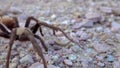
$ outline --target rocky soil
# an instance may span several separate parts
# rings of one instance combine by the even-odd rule
[[[79,45],[71,42],[68,44],[64,45],[60,45],[53,43],[56,42],[63,44],[69,42],[69,41],[62,33],[58,31],[57,33],[57,37],[53,35],[52,34],[52,30],[45,27],[42,27],[45,36],[41,38],[43,38],[48,48],[48,52],[45,52],[43,48],[42,48],[45,58],[47,62],[48,68],[120,68],[120,16],[120,1],[118,0],[0,0],[0,12],[4,10],[5,10],[4,16],[5,15],[14,16],[18,17],[21,27],[23,27],[26,20],[28,16],[33,16],[42,21],[44,21],[48,23],[48,24],[52,24],[57,26],[64,30],[69,36],[70,37],[77,42],[81,44]],[[37,54],[34,50],[32,45],[30,41],[26,42],[15,41],[13,45],[11,58],[10,61],[10,68],[25,68],[23,67],[32,68],[43,68],[43,64],[40,57]],[[0,37],[0,68],[4,68],[5,66],[5,60],[7,53],[7,47],[10,39],[6,39],[2,37]],[[40,41],[36,39],[41,47],[41,43]],[[33,20],[31,25],[35,23]],[[36,34],[40,35],[39,32]],[[5,9],[3,9],[7,7],[9,8]]]

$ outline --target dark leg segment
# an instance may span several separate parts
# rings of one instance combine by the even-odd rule
[[[12,33],[10,38],[9,47],[6,59],[7,60],[6,63],[6,68],[9,68],[9,62],[11,54],[11,49],[13,44],[16,37],[16,29],[13,29]]]
[[[33,17],[29,17],[27,21],[26,22],[25,28],[26,27],[28,27],[31,19],[37,22],[40,26],[44,26],[50,28],[54,30],[54,34],[55,34],[55,30],[58,31],[58,30],[62,32],[65,37],[72,42],[77,44],[80,45],[79,43],[70,38],[69,39],[69,35],[68,37],[65,32],[61,29],[52,25],[48,24],[45,22],[40,21]]]
[[[0,24],[0,29],[7,34],[10,34],[6,28],[8,27],[5,27],[5,25],[1,23]]]
[[[37,32],[37,31],[39,27],[40,33],[43,37],[44,36],[42,32],[41,26],[39,25],[37,20],[33,19],[35,18],[31,16],[32,17],[28,17],[25,24],[25,27],[29,27],[30,21],[33,20],[37,23],[31,28],[30,28],[34,34]]]
[[[41,35],[44,36],[43,32],[42,34],[42,29],[40,25],[39,30]]]
[[[16,24],[15,27],[19,27],[19,23],[17,17],[13,17],[13,19],[14,19]]]
[[[31,29],[34,34],[36,33],[39,27],[39,24],[34,24],[36,25],[31,28],[33,29]]]
[[[33,45],[33,46],[36,51],[37,53],[38,51],[38,54],[42,59],[44,66],[44,68],[47,68],[47,64],[42,52],[42,50],[35,39],[33,33],[28,30],[25,31],[26,36],[28,36],[28,37]]]
[[[25,27],[29,27],[30,21],[33,20],[37,22],[39,22],[33,19],[35,18],[31,16],[27,18],[25,25]]]
[[[40,25],[38,24],[35,25],[30,28],[34,34],[36,33],[39,28],[39,30],[41,35],[44,36],[43,32],[42,34],[42,29]]]
[[[61,29],[52,25],[48,24],[44,22],[38,22],[40,26],[41,25],[42,25],[49,28],[53,29],[53,34],[55,34],[55,31],[59,31],[58,30],[63,33],[64,36],[69,40],[74,43],[78,44],[79,46],[79,43],[70,38],[69,39],[69,35],[68,37],[65,32]],[[35,20],[37,20],[36,18]]]
[[[53,31],[53,35],[56,35],[55,32],[54,28]]]
[[[48,49],[45,44],[44,40],[39,36],[38,35],[34,35],[35,37],[35,38],[39,39],[41,43],[45,50],[46,51],[48,51]]]
[[[11,37],[7,34],[2,32],[0,32],[0,36],[5,38],[9,38]]]

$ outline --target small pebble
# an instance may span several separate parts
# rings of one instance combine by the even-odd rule
[[[87,48],[86,51],[86,53],[89,53],[87,54],[91,53],[92,49],[91,48]]]
[[[34,63],[28,68],[43,68],[43,65],[41,63],[37,62],[35,63]]]
[[[71,66],[73,65],[72,61],[71,61],[67,59],[65,59],[64,62],[66,65]]]
[[[16,68],[18,63],[10,63],[10,68]]]
[[[72,0],[67,0],[68,2],[72,2]]]
[[[103,56],[99,55],[101,56],[96,56],[97,60],[99,61],[103,61],[104,60],[104,56]]]
[[[103,67],[105,66],[105,64],[100,62],[98,62],[97,65]]]
[[[80,35],[84,32],[80,30],[76,32],[77,37],[78,36],[82,36]]]
[[[84,54],[85,54],[91,57],[93,57],[98,53],[92,48],[88,48],[86,49]],[[91,59],[90,57],[89,59]]]
[[[59,55],[54,55],[50,58],[54,60],[52,61],[55,61],[59,59]]]
[[[111,31],[114,32],[119,32],[120,28],[120,24],[117,22],[113,21],[111,24],[112,28],[111,26]]]
[[[61,22],[61,24],[69,24],[71,22],[68,20],[64,20],[66,21]]]
[[[112,13],[112,8],[108,7],[100,7],[100,10],[105,13],[109,13],[107,14]]]
[[[77,29],[83,27],[90,28],[88,27],[93,27],[93,23],[95,22],[91,21],[93,20],[83,19],[83,21],[79,23],[74,24],[72,28],[75,29]]]
[[[16,44],[13,44],[12,49],[15,49],[16,48]]]
[[[119,7],[113,7],[112,10],[114,15],[118,15],[119,16],[120,15],[120,11]]]
[[[80,37],[80,40],[87,40],[89,37],[87,33],[83,32]]]
[[[20,57],[24,57],[26,55],[25,51],[20,51]]]
[[[3,40],[1,38],[0,40],[0,46],[4,45],[3,44]]]
[[[38,62],[37,62],[33,64],[28,68],[44,68],[43,64],[42,64]],[[47,65],[48,68],[59,68],[59,67],[52,65]]]
[[[88,68],[88,62],[84,61],[81,63],[83,68]]]
[[[114,62],[113,63],[113,68],[120,68],[120,61],[116,61]]]
[[[75,45],[73,45],[70,49],[74,52],[76,53],[82,50],[79,46]]]
[[[107,55],[107,61],[109,62],[113,62],[115,60],[114,56],[110,55]]]
[[[51,17],[51,19],[55,19],[56,17],[56,15],[54,13]]]
[[[4,68],[3,65],[0,65],[0,68]]]
[[[90,11],[85,14],[86,19],[91,20],[94,22],[97,22],[101,20],[102,18],[101,14],[97,12]]]
[[[23,12],[20,8],[16,7],[12,7],[9,9],[9,13],[10,12],[14,14],[19,14]]]
[[[68,57],[68,59],[72,60],[70,61],[75,61],[77,58],[77,56],[73,54],[70,54]]]
[[[14,57],[12,60],[13,63],[17,63],[19,60],[19,58],[18,57]]]
[[[25,56],[20,59],[20,63],[26,64],[30,63],[34,63],[34,61],[32,57],[33,56],[27,55]]]
[[[5,59],[6,57],[4,56],[7,56],[7,53],[3,53],[5,52],[1,53],[0,59]]]
[[[103,32],[103,27],[97,27],[96,30],[98,32]]]
[[[94,49],[98,52],[105,52],[109,50],[111,48],[106,44],[100,44],[98,43],[93,45]]]

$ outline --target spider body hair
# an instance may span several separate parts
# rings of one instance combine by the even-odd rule
[[[29,31],[31,32],[29,28],[24,27],[20,27],[16,29],[16,37],[17,35],[16,40],[25,41],[29,41],[28,37],[24,34],[26,33],[24,32]]]
[[[18,41],[24,42],[29,41],[29,39],[27,35],[24,33],[27,31],[31,32],[32,34],[32,32],[29,28],[23,27],[18,27],[20,28],[16,28],[16,36],[15,40],[20,40]],[[31,34],[31,35],[36,36],[38,35]]]
[[[23,27],[18,27],[20,28],[17,28],[16,34],[18,35],[22,35],[25,31],[27,28]]]

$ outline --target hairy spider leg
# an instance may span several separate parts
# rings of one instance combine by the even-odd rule
[[[33,45],[33,46],[35,50],[42,59],[44,66],[44,68],[47,68],[47,64],[46,61],[44,57],[41,49],[34,38],[34,34],[28,30],[27,30],[24,32],[26,36],[27,36]],[[11,49],[13,44],[16,37],[16,30],[18,29],[14,29],[13,28],[12,33],[10,38],[9,47],[6,60],[7,60],[6,63],[6,68],[9,68],[9,62],[11,54]]]
[[[42,45],[43,45],[43,46],[46,52],[47,50],[48,52],[48,49],[45,44],[43,39],[39,36],[38,35],[34,35],[34,37],[40,40]]]
[[[64,31],[58,27],[53,26],[53,25],[48,24],[45,22],[40,21],[35,18],[31,16],[31,18],[30,16],[26,22],[27,22],[25,25],[25,27],[28,27],[29,24],[31,19],[35,21],[41,26],[43,26],[53,29],[55,35],[55,31],[61,31],[66,38],[72,42],[77,44],[80,45],[79,43],[68,37]]]
[[[42,30],[39,24],[38,25],[38,21],[35,20],[37,23],[33,26],[30,28],[34,35],[37,31],[39,27],[40,28],[40,32],[43,37],[43,35]],[[35,35],[35,37],[41,41],[43,48],[44,46],[45,51],[48,51],[48,49],[46,45],[45,44],[45,43],[41,37]],[[32,17],[28,17],[25,24],[25,27],[29,27],[30,21],[35,19]]]
[[[4,24],[0,23],[0,29],[7,34],[9,34],[9,31],[8,31],[6,26]]]
[[[9,34],[10,34],[8,30],[7,29],[7,28],[4,24],[0,23],[0,28],[2,32],[0,32],[0,36],[7,38],[10,38]]]
[[[29,29],[34,30],[32,32],[35,34],[39,28],[39,30],[41,35],[44,36],[43,32],[42,34],[42,29],[40,25],[37,23]]]
[[[44,22],[39,22],[39,25],[42,25],[49,28],[53,29],[55,35],[55,31],[59,31],[62,32],[62,33],[66,38],[72,42],[77,44],[80,45],[79,43],[70,38],[69,39],[69,35],[68,37],[67,35],[63,30],[58,27],[56,27],[52,25],[48,24]],[[37,20],[37,19],[36,18],[36,20]]]
[[[42,30],[41,25],[39,25],[37,20],[33,19],[35,18],[31,16],[27,18],[25,25],[25,27],[29,27],[30,21],[32,20],[36,21],[36,23],[31,29],[33,33],[36,33],[39,27],[40,34],[43,36],[45,35],[42,33]]]
[[[15,39],[16,37],[16,29],[13,29],[12,32],[10,39],[8,52],[7,54],[6,61],[7,59],[6,64],[6,68],[9,68],[9,62],[11,54],[11,50]]]
[[[14,18],[16,25],[15,23],[15,27],[20,27],[19,24],[17,17],[13,17],[13,20]]]
[[[47,64],[45,59],[43,55],[41,47],[40,48],[37,42],[34,37],[33,33],[28,30],[25,31],[26,37],[27,35],[29,39],[33,45],[33,46],[36,51],[37,53],[38,51],[38,54],[42,59],[44,66],[44,68],[47,68]]]

